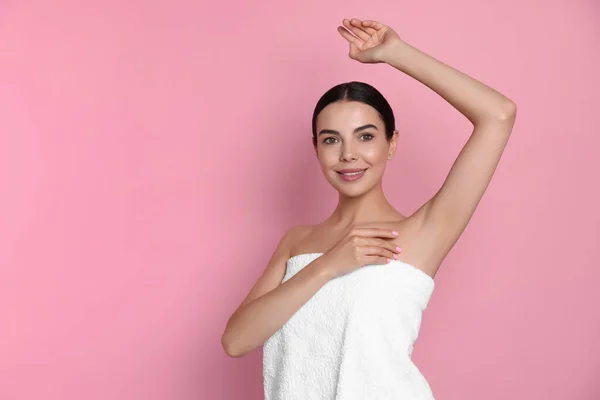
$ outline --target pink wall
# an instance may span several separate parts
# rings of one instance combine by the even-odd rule
[[[310,116],[316,100],[329,87],[346,80],[364,80],[379,88],[394,106],[402,133],[398,155],[388,168],[385,185],[390,200],[404,213],[411,213],[439,187],[470,132],[465,119],[427,88],[385,65],[365,66],[347,59],[347,46],[335,29],[343,17],[378,19],[393,26],[407,42],[501,90],[519,104],[518,123],[495,177],[474,218],[436,277],[437,287],[426,313],[414,357],[439,399],[600,399],[600,343],[598,243],[600,238],[599,135],[600,6],[592,1],[474,1],[398,2],[330,1],[276,2],[112,1],[0,2],[0,294],[0,400],[262,399],[261,349],[241,359],[229,359],[220,348],[220,337],[227,319],[260,274],[281,234],[292,224],[317,222],[331,211],[336,199],[319,171],[310,144]]]

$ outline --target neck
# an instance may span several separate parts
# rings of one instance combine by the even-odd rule
[[[390,215],[398,215],[398,213],[386,199],[382,189],[381,185],[377,185],[374,189],[358,197],[349,197],[340,193],[337,206],[330,218],[330,221],[337,225],[345,226],[365,224],[381,221],[389,220]]]

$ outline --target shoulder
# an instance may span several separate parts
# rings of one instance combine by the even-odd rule
[[[283,244],[288,252],[288,258],[298,253],[304,252],[306,247],[311,248],[315,247],[309,244],[313,241],[315,232],[318,230],[319,225],[296,225],[287,230],[282,240]]]
[[[281,240],[281,241],[285,243],[290,250],[294,245],[298,243],[304,239],[312,233],[315,227],[310,225],[296,225],[287,229]]]
[[[288,228],[287,229],[282,236],[277,247],[279,252],[289,254],[296,245],[308,236],[313,231],[314,227],[309,225],[296,225]]]
[[[269,292],[281,284],[286,268],[286,263],[289,258],[291,248],[294,244],[308,229],[303,226],[295,226],[287,229],[281,238],[276,248],[258,280],[256,282],[238,309],[249,302]]]

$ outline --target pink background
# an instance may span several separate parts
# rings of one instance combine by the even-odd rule
[[[373,18],[393,26],[404,40],[503,92],[519,105],[518,121],[497,173],[472,221],[436,276],[436,289],[425,315],[413,357],[439,399],[600,399],[600,341],[598,244],[600,239],[599,136],[600,7],[596,1],[393,1],[322,1],[282,2],[106,1],[0,2],[0,400],[262,399],[262,349],[239,359],[227,358],[219,343],[226,321],[259,276],[281,235],[290,225],[320,222],[335,206],[336,197],[322,176],[311,147],[310,117],[316,100],[329,87],[347,80],[364,80],[379,88],[395,108],[401,135],[398,155],[388,167],[384,186],[390,200],[404,213],[411,213],[438,189],[471,131],[467,120],[428,88],[385,65],[362,65],[347,58],[347,45],[335,30],[343,17]]]

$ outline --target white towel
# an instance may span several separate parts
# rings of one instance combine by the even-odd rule
[[[419,334],[422,313],[426,308],[434,288],[434,280],[423,271],[409,264],[395,260],[388,264],[364,266],[346,275],[330,280],[271,337],[265,343],[263,349],[263,371],[265,400],[387,400],[434,400],[433,394],[427,382],[411,359],[414,344]],[[283,283],[323,253],[309,253],[295,256],[288,260]]]

